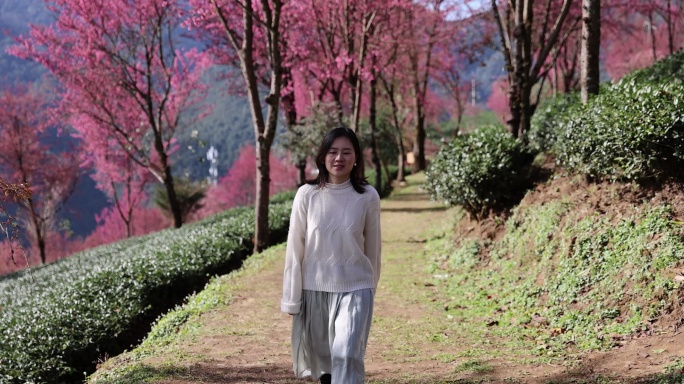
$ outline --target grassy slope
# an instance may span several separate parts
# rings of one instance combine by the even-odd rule
[[[464,331],[476,340],[496,342],[500,346],[493,351],[486,345],[474,352],[475,356],[491,356],[492,352],[534,362],[580,364],[582,355],[589,351],[606,350],[623,345],[633,336],[650,335],[676,328],[684,316],[681,307],[684,284],[675,282],[675,276],[684,266],[684,227],[674,214],[683,207],[673,205],[664,198],[634,199],[634,195],[620,199],[625,190],[637,187],[614,184],[587,185],[578,178],[559,178],[539,187],[528,195],[507,219],[493,217],[479,223],[470,221],[454,209],[455,237],[433,242],[428,246],[435,257],[431,269],[438,276],[449,276],[437,282],[447,313],[470,326]],[[674,357],[661,376],[652,379],[656,382],[681,382],[684,378],[684,356]]]

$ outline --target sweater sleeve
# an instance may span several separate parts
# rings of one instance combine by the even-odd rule
[[[281,311],[286,313],[295,314],[299,313],[301,305],[302,291],[302,262],[305,250],[306,220],[307,215],[304,195],[304,191],[301,187],[294,198],[286,247],[285,262],[283,281],[283,295],[281,301]]]
[[[369,259],[373,268],[376,291],[380,277],[381,267],[381,237],[380,214],[380,199],[376,189],[370,188],[368,193],[371,194],[366,212],[364,235],[365,240],[364,249],[365,254]]]

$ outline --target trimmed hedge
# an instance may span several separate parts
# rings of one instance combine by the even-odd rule
[[[476,217],[481,217],[491,210],[500,210],[518,202],[529,184],[525,174],[533,159],[532,154],[501,125],[485,125],[470,133],[456,137],[453,141],[444,146],[432,162],[426,173],[427,182],[426,187],[432,198],[454,205],[460,205],[468,212]]]
[[[156,318],[180,302],[189,294],[203,287],[213,275],[225,273],[238,267],[251,252],[254,222],[253,208],[237,208],[188,225],[91,249],[55,263],[0,281],[0,383],[65,383],[83,380],[85,374],[93,372],[98,356],[118,354],[145,335]],[[286,237],[293,193],[274,198],[268,211],[272,242],[283,241]]]

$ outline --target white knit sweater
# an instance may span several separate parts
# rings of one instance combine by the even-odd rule
[[[381,258],[380,202],[378,192],[372,187],[365,185],[366,193],[360,194],[353,189],[351,181],[340,184],[327,183],[324,188],[306,184],[300,187],[294,199],[286,250],[281,311],[293,314],[299,313],[303,289],[308,290],[331,292],[349,292],[361,289],[377,287],[380,274]]]

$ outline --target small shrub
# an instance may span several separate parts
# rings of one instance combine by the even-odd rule
[[[435,158],[426,173],[428,190],[432,198],[445,201],[449,204],[462,206],[468,212],[476,217],[480,217],[491,210],[499,210],[509,206],[520,198],[527,186],[526,172],[534,157],[518,141],[500,125],[489,125],[478,128],[471,133],[459,136],[450,143],[444,146]]]

